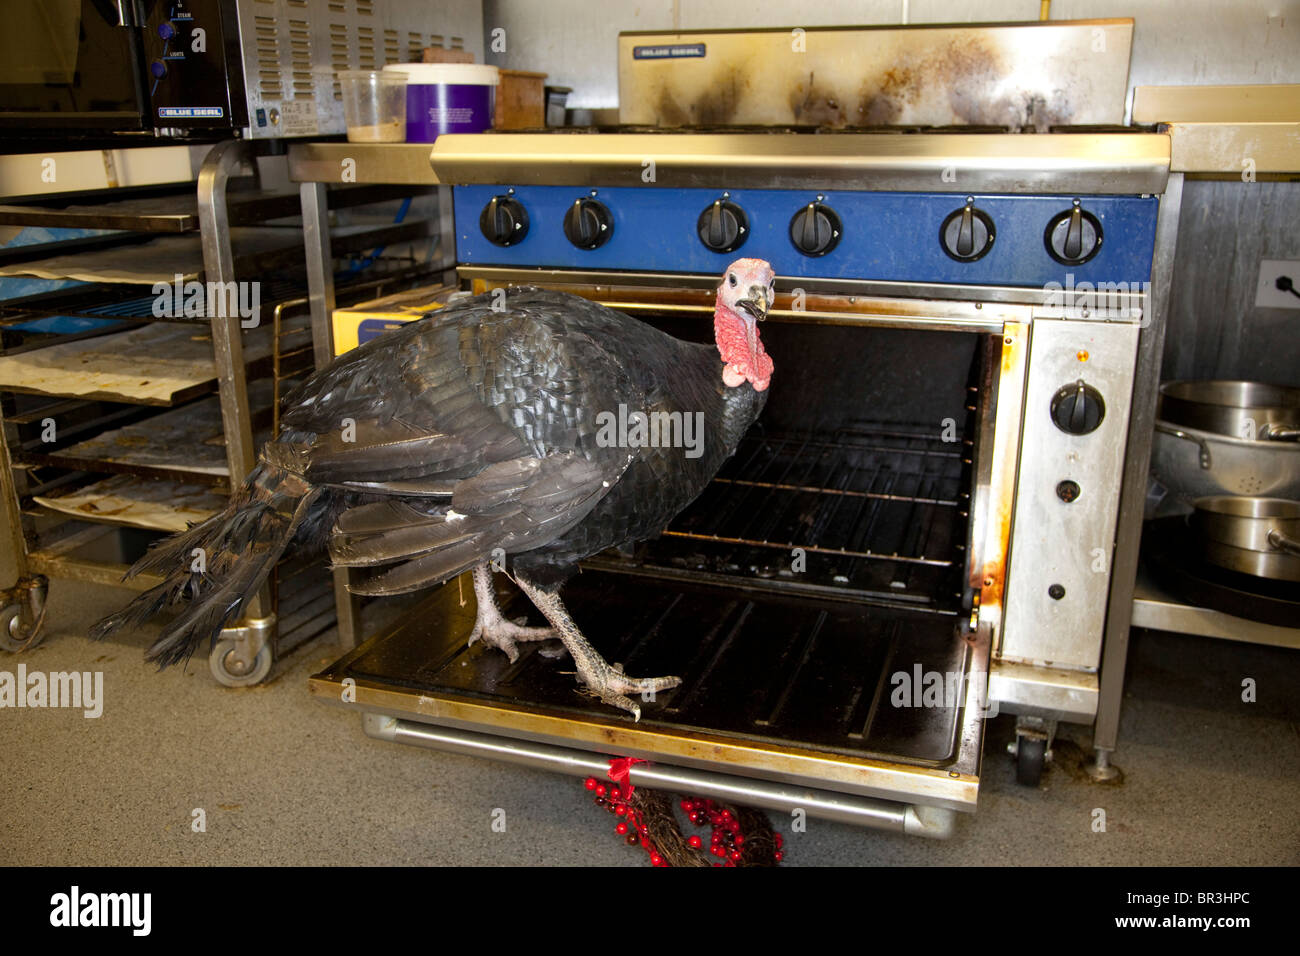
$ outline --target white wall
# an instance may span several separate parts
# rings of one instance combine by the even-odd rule
[[[191,180],[196,178],[197,167],[192,156],[193,149],[184,145],[125,149],[33,153],[0,156],[0,197],[42,194],[122,186],[137,186]],[[199,159],[208,147],[200,147]]]
[[[618,106],[616,39],[619,31],[764,27],[1037,20],[1039,0],[823,0],[817,3],[795,3],[788,0],[605,0],[596,5],[587,0],[484,0],[484,27],[489,36],[496,26],[506,29],[506,53],[489,55],[489,61],[509,68],[547,71],[550,83],[574,87],[568,105],[580,108],[608,108]],[[1055,0],[1051,6],[1051,20],[1133,17],[1136,27],[1129,85],[1265,83],[1300,82],[1300,0]]]

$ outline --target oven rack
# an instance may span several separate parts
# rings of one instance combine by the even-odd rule
[[[769,434],[753,429],[703,493],[671,523],[659,539],[643,544],[631,555],[607,552],[583,563],[601,570],[710,580],[757,590],[806,594],[955,615],[959,610],[968,500],[965,478],[971,451],[965,439],[947,443],[939,432],[917,425],[859,422],[829,433]]]

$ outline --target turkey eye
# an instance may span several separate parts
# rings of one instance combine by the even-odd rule
[[[737,284],[737,280],[735,274],[729,274],[728,279],[729,285],[734,288]]]

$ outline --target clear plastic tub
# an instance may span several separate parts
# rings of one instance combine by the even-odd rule
[[[404,142],[406,138],[406,79],[404,74],[392,72],[358,70],[339,72],[348,142],[375,143]]]

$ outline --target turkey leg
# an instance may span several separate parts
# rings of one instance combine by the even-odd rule
[[[659,691],[674,688],[682,682],[679,677],[667,677],[636,679],[623,674],[620,665],[610,665],[584,637],[565,608],[558,594],[545,591],[518,575],[515,581],[552,625],[576,664],[578,677],[592,693],[606,703],[630,712],[638,722],[641,709],[626,694],[642,694],[644,699],[653,699],[652,695]]]
[[[484,561],[473,568],[473,585],[477,602],[476,623],[467,643],[471,645],[480,639],[486,644],[504,652],[512,663],[516,661],[519,653],[515,642],[538,641],[556,638],[560,636],[553,628],[529,627],[514,623],[504,617],[497,603],[492,581],[492,573],[488,564]]]

